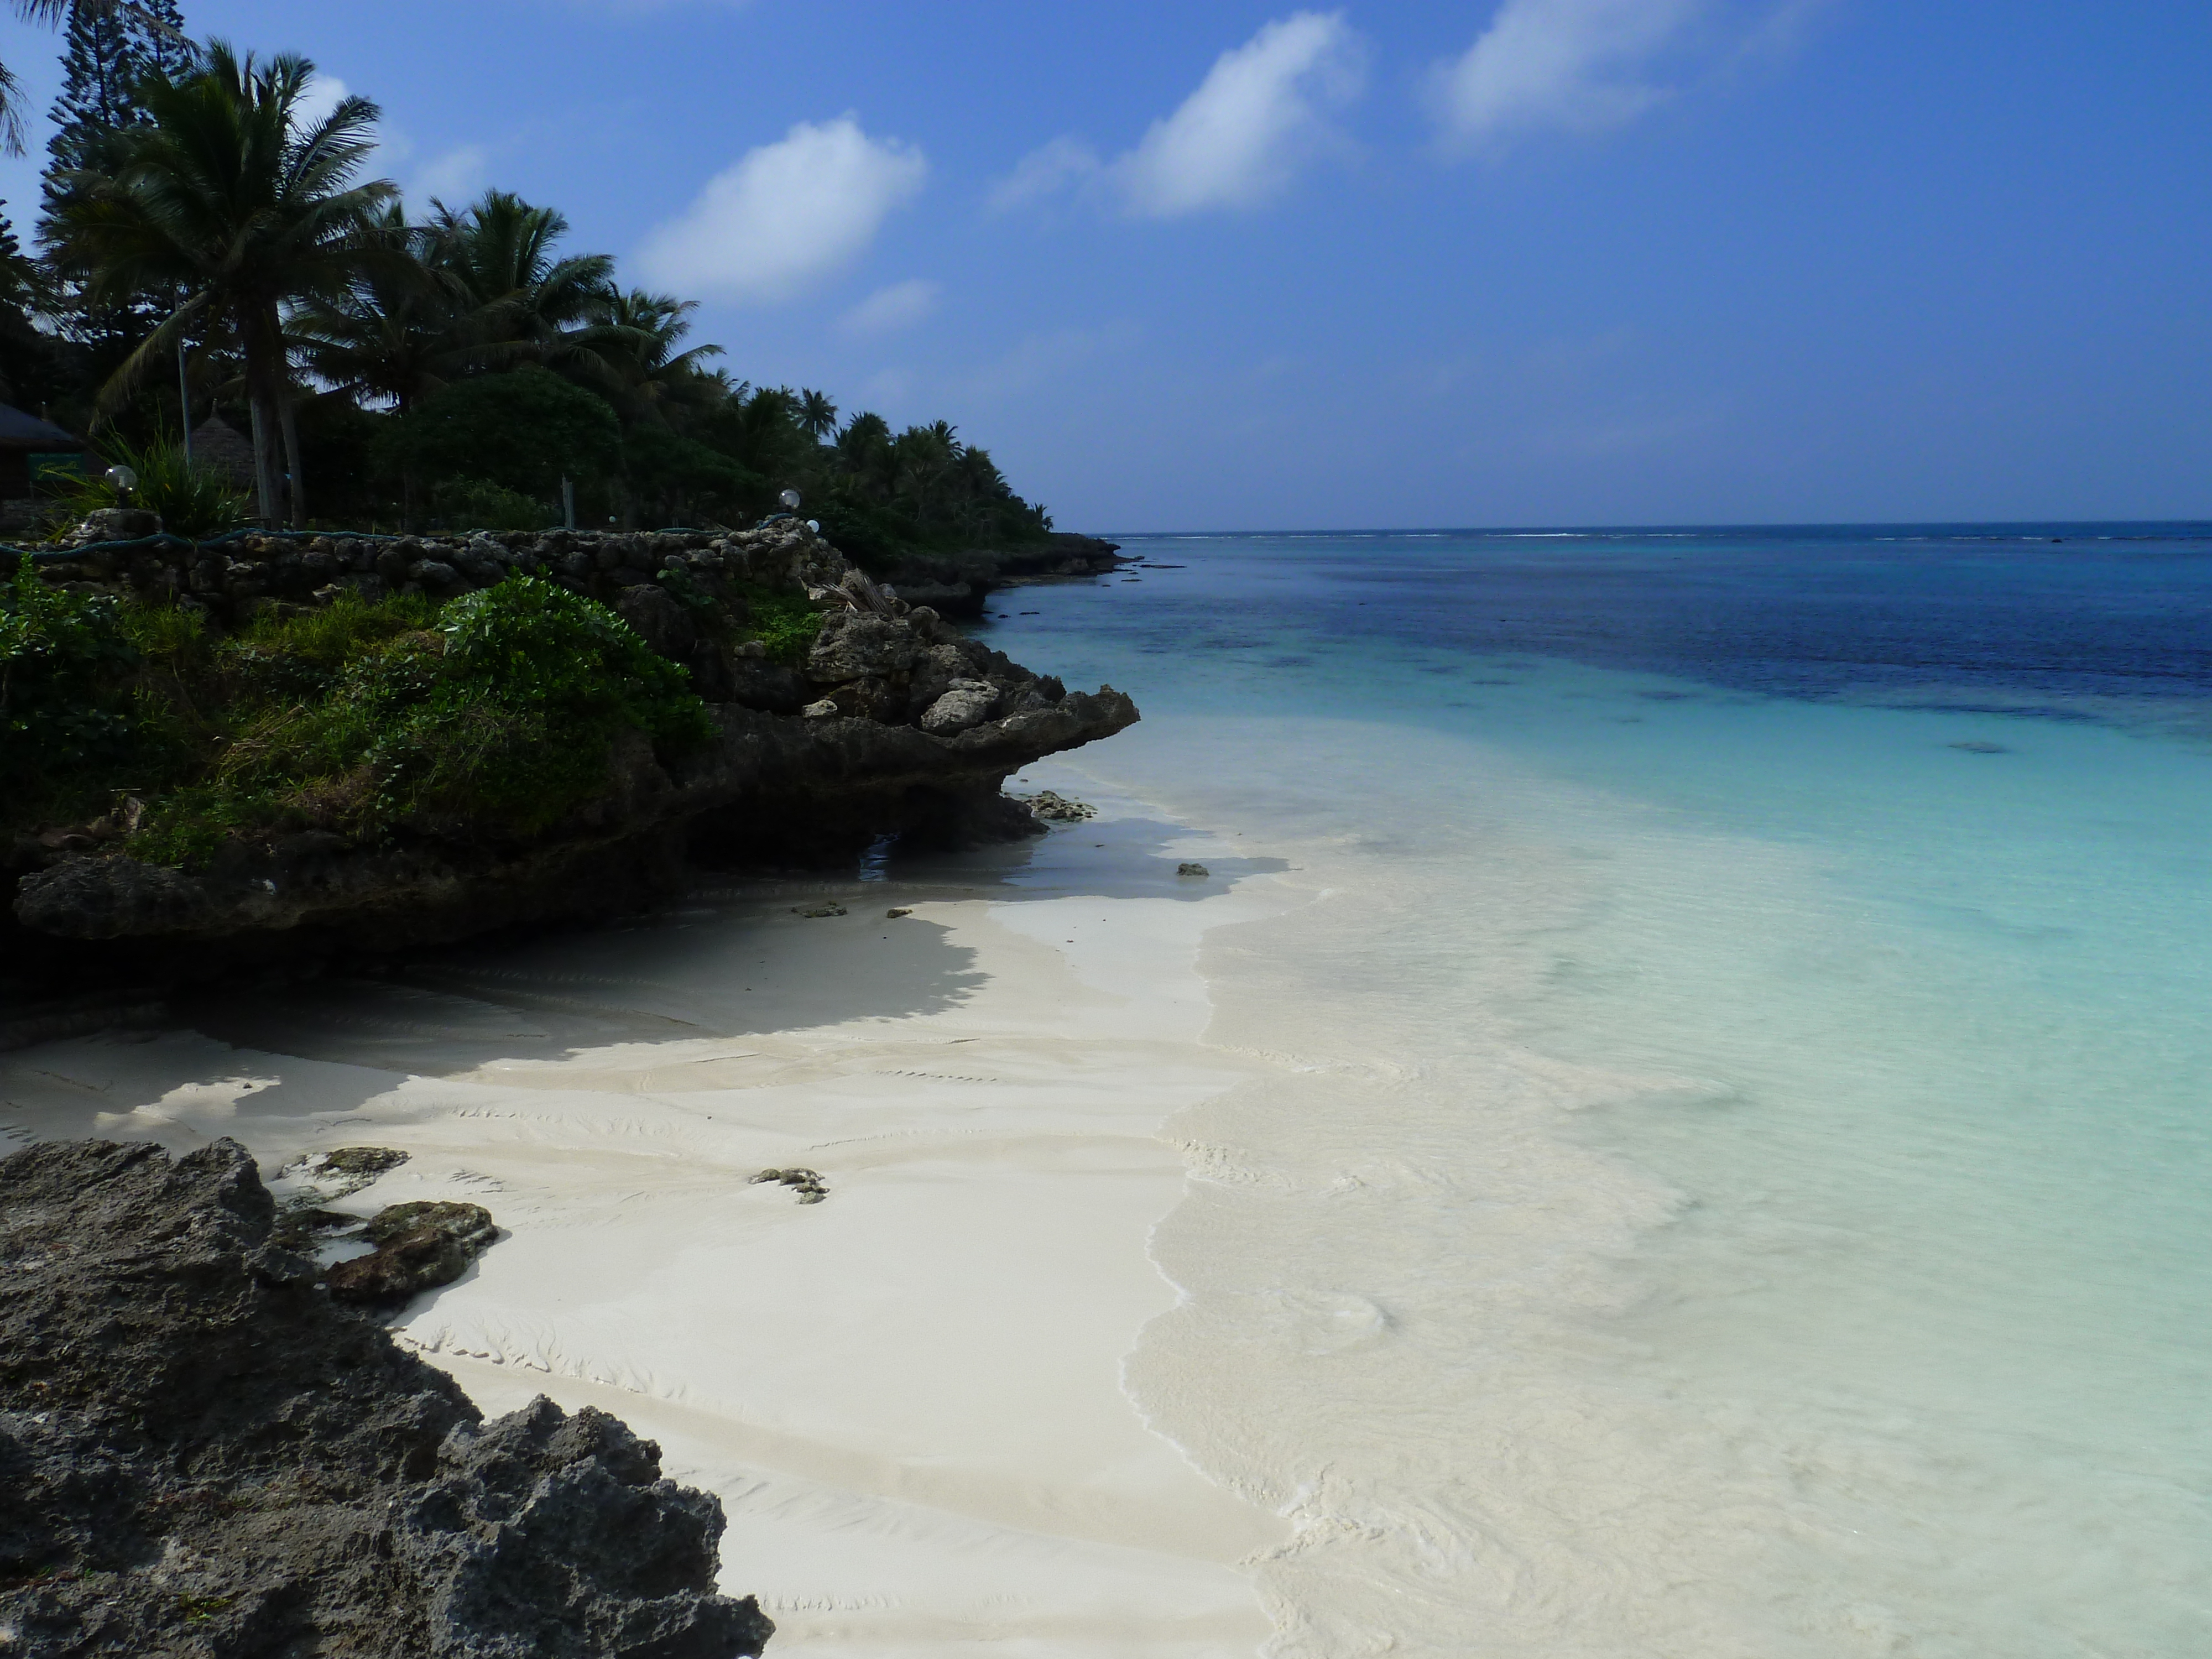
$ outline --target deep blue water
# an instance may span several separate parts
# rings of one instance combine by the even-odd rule
[[[1319,641],[1389,640],[1410,647],[1492,655],[1527,652],[1604,667],[1676,675],[1733,689],[1785,696],[1866,696],[1906,701],[1917,687],[1939,691],[1947,708],[1978,690],[2002,710],[2081,716],[2100,698],[2192,704],[2212,696],[2212,522],[1411,532],[1127,538],[1124,548],[1152,562],[1191,567],[1139,610],[1085,616],[1086,626],[1139,629],[1155,652],[1280,642],[1285,629]],[[1217,611],[1194,639],[1163,627],[1162,603],[1182,621],[1193,611]],[[1023,589],[1000,597],[1012,611]]]

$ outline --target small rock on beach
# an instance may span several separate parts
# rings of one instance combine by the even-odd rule
[[[334,1300],[361,1304],[390,1304],[404,1300],[422,1291],[453,1282],[497,1236],[491,1216],[478,1205],[447,1201],[416,1201],[386,1207],[368,1221],[365,1237],[378,1247],[373,1253],[339,1262],[330,1267],[325,1280]]]

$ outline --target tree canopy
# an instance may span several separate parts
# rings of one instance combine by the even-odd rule
[[[865,556],[1027,541],[1049,529],[1048,516],[1016,495],[991,458],[943,420],[896,428],[875,411],[842,412],[829,392],[740,381],[718,366],[722,346],[695,337],[697,301],[622,284],[611,256],[573,249],[562,213],[503,189],[413,214],[374,169],[376,105],[352,95],[310,119],[311,62],[183,41],[173,0],[14,0],[23,15],[65,25],[69,73],[53,139],[39,254],[7,262],[18,278],[0,301],[0,379],[62,387],[61,416],[147,441],[225,410],[252,433],[259,513],[304,523],[310,486],[325,516],[416,524],[457,502],[498,499],[501,512],[556,516],[565,477],[590,522],[659,524],[747,520],[773,512],[787,488]]]

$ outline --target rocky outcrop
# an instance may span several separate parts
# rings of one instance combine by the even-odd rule
[[[779,520],[750,531],[477,532],[447,537],[285,534],[242,531],[199,542],[162,533],[150,514],[87,520],[88,532],[103,535],[91,544],[33,555],[41,578],[73,589],[148,599],[167,596],[220,626],[234,625],[267,606],[323,605],[349,591],[372,600],[400,592],[447,598],[492,585],[517,572],[544,576],[618,607],[627,590],[648,585],[688,588],[691,598],[730,605],[733,583],[775,588],[835,582],[849,567],[836,551],[796,520]]]
[[[666,769],[641,743],[623,756],[617,789],[538,841],[519,848],[448,836],[390,846],[363,846],[318,832],[283,838],[265,849],[236,846],[201,872],[148,866],[122,856],[69,855],[20,879],[14,912],[24,927],[47,938],[88,942],[146,941],[204,964],[210,941],[234,942],[233,959],[249,962],[318,941],[378,950],[454,939],[527,921],[631,910],[683,885],[694,857],[724,864],[751,855],[791,857],[830,848],[857,848],[892,830],[951,842],[1017,836],[1035,821],[1018,807],[998,808],[1000,781],[1030,760],[1121,731],[1138,718],[1130,699],[1109,687],[1096,694],[1020,696],[1015,711],[946,735],[854,714],[801,720],[726,704],[714,707],[716,741]],[[863,678],[843,684],[857,704],[876,695]],[[158,974],[165,957],[145,954],[139,964]]]
[[[225,1139],[173,1160],[157,1147],[91,1142],[35,1145],[0,1163],[0,1647],[29,1659],[112,1653],[249,1659],[312,1653],[370,1659],[716,1659],[758,1654],[773,1628],[754,1604],[714,1593],[722,1513],[716,1498],[660,1478],[658,1448],[593,1409],[568,1415],[545,1400],[488,1424],[449,1377],[399,1350],[382,1329],[317,1291],[313,1262],[271,1243],[274,1204],[242,1146]]]
[[[914,555],[899,561],[885,578],[909,604],[928,605],[943,616],[972,617],[982,614],[988,594],[999,588],[1041,581],[1090,578],[1110,573],[1121,564],[1116,543],[1066,532],[1056,532],[1041,541],[1011,550],[977,550],[947,555]]]
[[[482,536],[447,551],[457,584],[484,584],[529,569],[605,599],[659,653],[689,667],[716,724],[712,742],[665,764],[641,736],[617,747],[606,793],[525,844],[492,839],[465,823],[422,823],[376,844],[318,830],[227,847],[200,869],[149,865],[111,851],[97,826],[19,844],[14,939],[0,938],[0,949],[52,958],[55,977],[131,971],[155,978],[340,949],[392,950],[549,918],[623,914],[681,887],[696,860],[726,866],[753,856],[821,862],[896,832],[919,840],[1006,839],[1037,830],[1034,817],[999,798],[1004,778],[1038,758],[1111,735],[1139,719],[1130,698],[1109,687],[1073,693],[874,585],[796,520],[744,533],[522,538],[517,546]],[[804,664],[777,663],[732,624],[759,590],[808,597],[823,613]],[[363,571],[365,539],[335,538],[330,554],[286,552],[284,558],[335,560],[358,591],[374,592],[384,565],[425,550],[386,544]],[[416,583],[439,581],[418,557],[392,573]]]

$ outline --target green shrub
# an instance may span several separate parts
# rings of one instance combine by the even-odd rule
[[[10,817],[32,801],[44,799],[74,775],[82,778],[129,758],[135,736],[122,681],[139,656],[119,625],[115,602],[105,597],[73,594],[40,580],[29,558],[21,558],[12,576],[0,589],[0,797],[10,802]]]
[[[185,462],[181,445],[163,436],[137,448],[118,439],[104,446],[112,461],[128,466],[139,476],[130,493],[130,504],[158,514],[167,532],[197,539],[242,526],[249,516],[249,496],[224,477],[204,466]]]
[[[380,750],[390,788],[417,807],[471,811],[524,832],[543,829],[606,787],[612,741],[625,727],[643,732],[665,752],[694,747],[712,737],[714,727],[686,672],[654,653],[629,626],[608,608],[550,582],[518,577],[447,605],[437,630],[444,641],[443,673],[404,735]]]
[[[749,632],[763,644],[770,660],[793,668],[803,665],[819,633],[823,615],[802,596],[749,586],[741,589],[750,616]]]
[[[104,476],[109,465],[120,465],[131,468],[139,479],[129,493],[127,505],[156,513],[167,532],[196,539],[240,526],[249,517],[249,497],[225,477],[207,468],[186,464],[180,444],[163,435],[140,447],[116,437],[106,439],[89,476],[52,475],[46,489],[74,522],[94,510],[127,503]]]
[[[562,476],[583,480],[611,476],[620,468],[621,425],[607,401],[534,364],[505,373],[481,374],[455,381],[427,397],[378,433],[375,444],[385,464],[431,483],[449,479],[485,480],[539,501],[556,498]]]
[[[107,809],[126,787],[148,803],[125,848],[156,863],[201,864],[231,841],[316,827],[373,840],[413,824],[503,838],[534,835],[607,790],[616,744],[625,732],[642,732],[665,758],[709,739],[715,727],[684,670],[659,657],[611,610],[551,583],[519,577],[443,605],[417,594],[367,603],[351,592],[318,610],[285,616],[265,611],[234,636],[212,641],[194,613],[71,594],[39,581],[27,563],[0,592],[0,816],[12,827],[75,821]]]
[[[432,489],[433,514],[453,530],[543,531],[556,522],[560,514],[544,501],[486,479],[456,478],[441,482]]]

